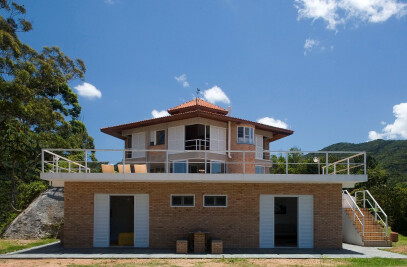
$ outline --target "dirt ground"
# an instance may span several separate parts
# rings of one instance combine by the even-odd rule
[[[103,266],[118,266],[122,267],[129,266],[178,266],[182,267],[203,266],[213,266],[217,267],[236,266],[337,266],[340,262],[327,259],[121,259],[117,260],[113,259],[56,259],[21,260],[15,259],[13,260],[0,260],[0,266],[24,267],[45,266],[43,267],[60,266]]]
[[[395,252],[395,253],[399,253],[407,255],[407,246],[398,246],[400,247],[395,247],[388,249],[388,251]]]

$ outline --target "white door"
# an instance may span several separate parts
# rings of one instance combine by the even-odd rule
[[[180,153],[180,151],[184,151],[185,149],[185,127],[183,124],[182,126],[170,127],[168,129],[168,146],[169,154]]]
[[[227,153],[226,152],[226,128],[218,127],[214,126],[210,126],[210,151],[213,152],[217,152],[223,154]]]
[[[259,235],[259,248],[274,248],[274,195],[260,195],[260,205],[259,212],[260,210]]]
[[[313,248],[314,244],[313,235],[314,235],[313,226],[313,195],[303,195],[298,197],[299,201],[298,202],[298,248]]]
[[[95,247],[109,247],[110,240],[110,196],[107,194],[94,194],[94,222],[93,245]]]
[[[257,135],[256,133],[255,137],[256,153],[256,159],[263,159],[263,136],[261,135]]]
[[[149,194],[137,194],[134,198],[134,247],[149,247]]]
[[[139,132],[141,133],[136,133],[132,135],[132,148],[138,150],[145,150],[146,148],[146,141],[145,132]],[[145,151],[137,152],[137,151],[132,153],[132,157],[135,158],[145,157]]]

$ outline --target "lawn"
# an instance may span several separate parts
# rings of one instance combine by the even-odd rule
[[[393,243],[393,247],[388,249],[384,249],[384,250],[392,252],[400,253],[401,254],[407,255],[407,236],[402,236],[404,235],[399,234],[399,240],[400,241]]]
[[[0,239],[0,254],[3,254],[20,250],[37,246],[46,244],[57,241],[57,239],[50,239],[30,240],[16,240]]]

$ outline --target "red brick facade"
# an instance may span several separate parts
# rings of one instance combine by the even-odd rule
[[[263,184],[201,183],[162,183],[100,182],[96,183],[84,182],[65,182],[65,214],[64,237],[63,243],[67,247],[93,247],[93,219],[94,193],[117,194],[149,194],[150,208],[149,212],[150,248],[175,248],[176,240],[185,238],[188,232],[198,228],[208,230],[213,238],[222,239],[224,248],[259,248],[259,194],[271,194],[314,195],[314,248],[342,248],[342,225],[341,184]],[[195,194],[195,207],[170,207],[170,194]],[[212,194],[227,195],[227,208],[203,207],[203,194]]]

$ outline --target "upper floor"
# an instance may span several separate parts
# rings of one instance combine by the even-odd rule
[[[116,181],[122,179],[129,181],[154,181],[183,182],[188,181],[239,182],[268,182],[341,183],[348,186],[367,180],[366,169],[366,156],[365,152],[319,151],[310,152],[300,151],[269,151],[269,144],[294,133],[290,130],[271,126],[230,116],[229,111],[200,99],[195,99],[168,110],[169,116],[103,128],[102,132],[123,140],[123,149],[92,149],[72,150],[44,149],[42,157],[43,167],[42,179],[53,181]],[[106,154],[109,158],[103,156],[101,161],[96,161],[89,156],[95,154],[99,157]],[[207,176],[201,174],[212,174]]]

